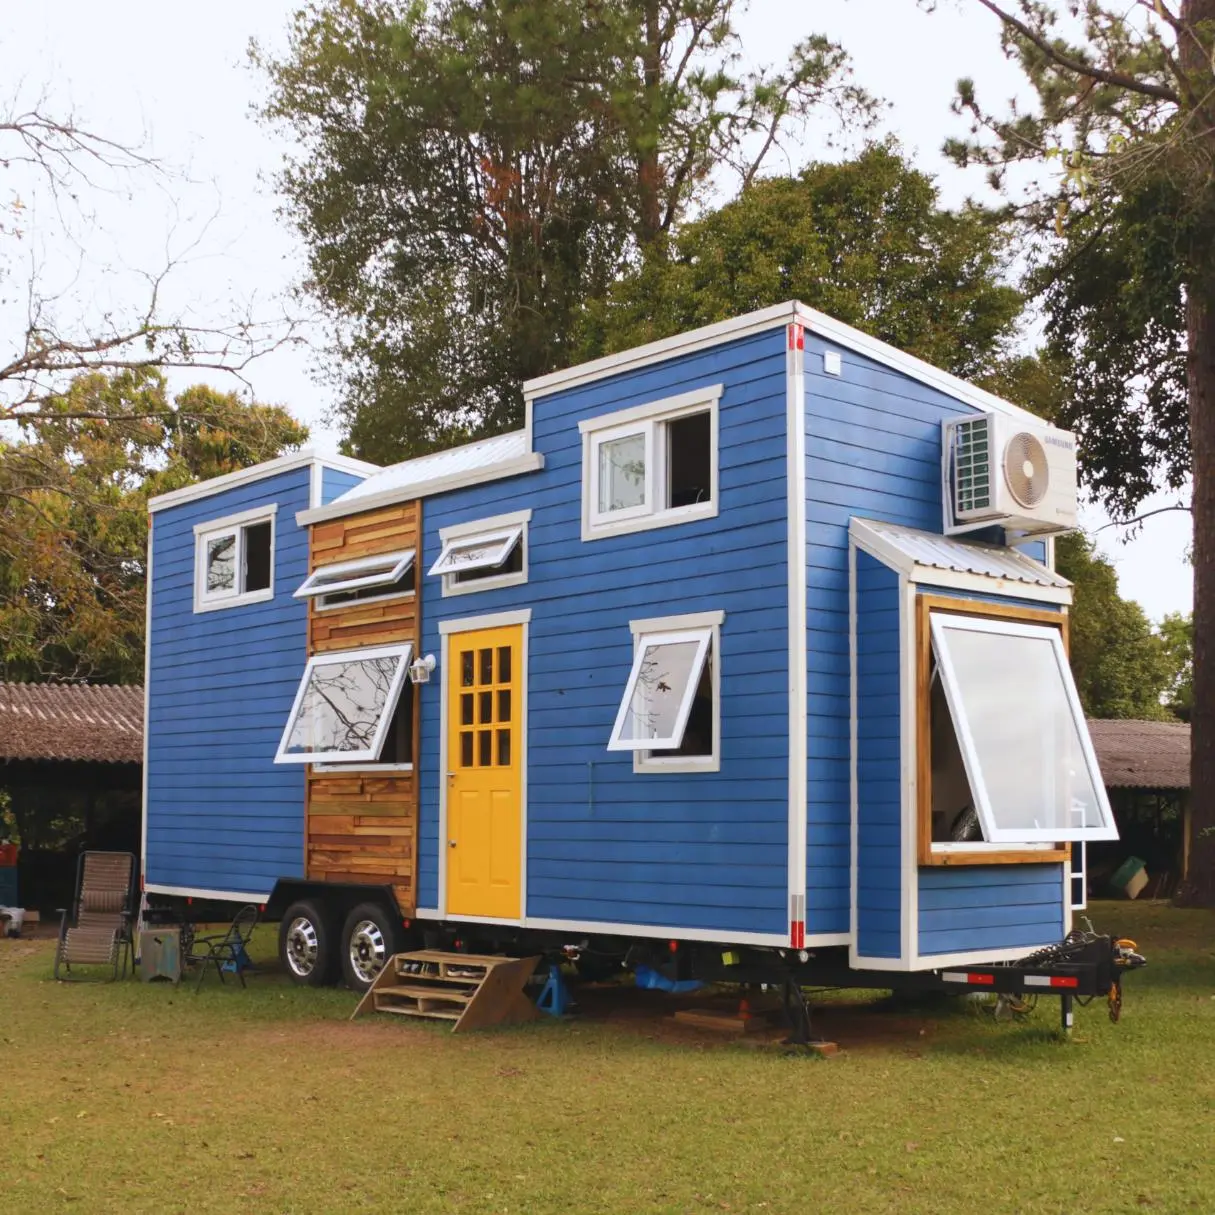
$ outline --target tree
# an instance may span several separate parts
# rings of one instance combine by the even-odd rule
[[[1177,717],[1187,722],[1191,720],[1193,705],[1193,620],[1191,614],[1171,613],[1165,616],[1159,628],[1159,633],[1168,657],[1173,676],[1166,694],[1166,702],[1171,712]]]
[[[971,206],[955,212],[942,208],[933,179],[911,167],[892,145],[875,145],[843,164],[812,164],[796,176],[757,180],[726,206],[686,225],[673,239],[669,258],[651,260],[615,285],[604,302],[588,307],[589,346],[617,350],[795,298],[962,376],[996,372],[1022,309],[1022,296],[1003,281],[1007,235],[990,214]]]
[[[1070,664],[1086,715],[1099,718],[1131,718],[1165,720],[1172,716],[1161,700],[1176,678],[1176,662],[1161,636],[1157,635],[1140,605],[1119,596],[1116,571],[1083,533],[1074,532],[1056,538],[1056,569],[1074,583],[1074,600],[1069,620]]]
[[[573,361],[576,322],[584,302],[602,295],[625,265],[662,255],[666,240],[726,170],[749,183],[789,129],[817,106],[833,106],[845,119],[868,113],[869,98],[850,84],[844,52],[822,37],[799,42],[783,71],[738,72],[731,0],[596,0],[318,0],[296,16],[286,56],[277,60],[253,49],[272,89],[263,116],[292,134],[300,146],[280,177],[288,214],[309,254],[305,291],[330,317],[335,335],[328,370],[343,392],[338,408],[349,452],[386,462],[522,424],[521,381]]]
[[[1192,781],[1195,836],[1190,883],[1184,901],[1215,904],[1215,244],[1215,0],[1139,0],[1119,6],[1080,0],[976,0],[1000,20],[1006,52],[1017,58],[1037,92],[1038,109],[1001,119],[982,108],[972,82],[961,81],[958,108],[974,117],[973,139],[950,147],[958,161],[987,163],[999,185],[1005,165],[1024,159],[1057,168],[1021,209],[1024,219],[1042,238],[1047,261],[1039,270],[1054,346],[1071,360],[1076,404],[1067,417],[1085,442],[1084,474],[1115,512],[1132,512],[1158,478],[1176,486],[1192,476],[1194,607]]]
[[[140,173],[164,186],[172,176],[166,167],[134,147],[103,136],[72,114],[54,115],[42,99],[27,108],[16,102],[0,112],[0,308],[17,322],[10,326],[7,315],[0,351],[0,424],[18,420],[25,426],[37,425],[43,416],[59,415],[62,397],[74,377],[87,372],[186,367],[219,371],[241,378],[256,358],[294,339],[294,324],[285,318],[260,319],[251,312],[230,321],[212,322],[184,310],[166,313],[162,294],[179,261],[171,255],[155,270],[142,276],[141,296],[124,308],[72,322],[64,321],[72,305],[45,282],[32,258],[30,235],[62,249],[76,249],[82,268],[88,267],[91,223],[86,201],[92,194],[120,188],[130,190]],[[39,223],[32,222],[27,193],[42,200]]]
[[[148,497],[275,457],[305,441],[308,432],[279,407],[245,403],[239,396],[200,385],[186,389],[170,403],[163,374],[153,369],[79,375],[63,395],[44,399],[35,422],[23,423],[18,441],[0,446],[0,678],[29,680],[53,677],[128,682],[142,680]]]

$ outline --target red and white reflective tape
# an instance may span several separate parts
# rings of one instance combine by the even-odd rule
[[[1029,975],[1024,978],[1024,985],[1034,987],[1059,988],[1064,989],[1075,988],[1079,987],[1079,979],[1073,976],[1057,976]]]
[[[987,973],[963,972],[943,972],[941,977],[943,981],[970,985],[989,986],[994,985],[994,975]]]

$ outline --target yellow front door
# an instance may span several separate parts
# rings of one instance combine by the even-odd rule
[[[522,724],[521,686],[522,626],[512,626],[450,635],[447,665],[448,729],[447,801],[447,913],[515,920],[521,917],[521,777],[520,748]]]

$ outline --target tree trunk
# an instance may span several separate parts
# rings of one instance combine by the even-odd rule
[[[1193,708],[1191,723],[1191,781],[1192,837],[1188,877],[1177,899],[1188,905],[1215,906],[1215,268],[1208,250],[1192,250],[1192,259],[1196,264],[1187,287],[1187,383],[1193,486],[1192,513],[1193,527],[1194,619]],[[1198,94],[1206,96],[1211,82],[1211,62],[1207,47],[1209,24],[1215,17],[1215,0],[1185,0],[1180,14],[1184,29],[1177,46],[1182,71],[1201,88]]]
[[[661,19],[659,0],[644,0],[643,9],[644,24],[642,54],[644,120],[641,125],[642,142],[637,151],[639,218],[639,242],[643,250],[649,249],[661,231],[661,189],[662,169],[658,139],[661,123],[662,58]]]
[[[1215,645],[1211,644],[1215,638],[1215,276],[1208,274],[1203,282],[1190,284],[1187,294],[1187,372],[1193,479],[1194,658],[1193,665],[1193,708],[1191,722],[1191,771],[1192,841],[1188,878],[1177,899],[1188,905],[1215,906]]]

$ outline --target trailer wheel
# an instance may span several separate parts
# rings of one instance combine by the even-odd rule
[[[341,937],[341,962],[343,977],[347,987],[357,992],[366,992],[392,955],[401,951],[401,933],[397,919],[380,903],[368,902],[356,906],[346,918]]]
[[[288,976],[294,983],[314,987],[323,986],[333,981],[337,958],[333,947],[331,927],[321,905],[312,901],[301,901],[292,904],[283,915],[279,931],[279,957]]]

